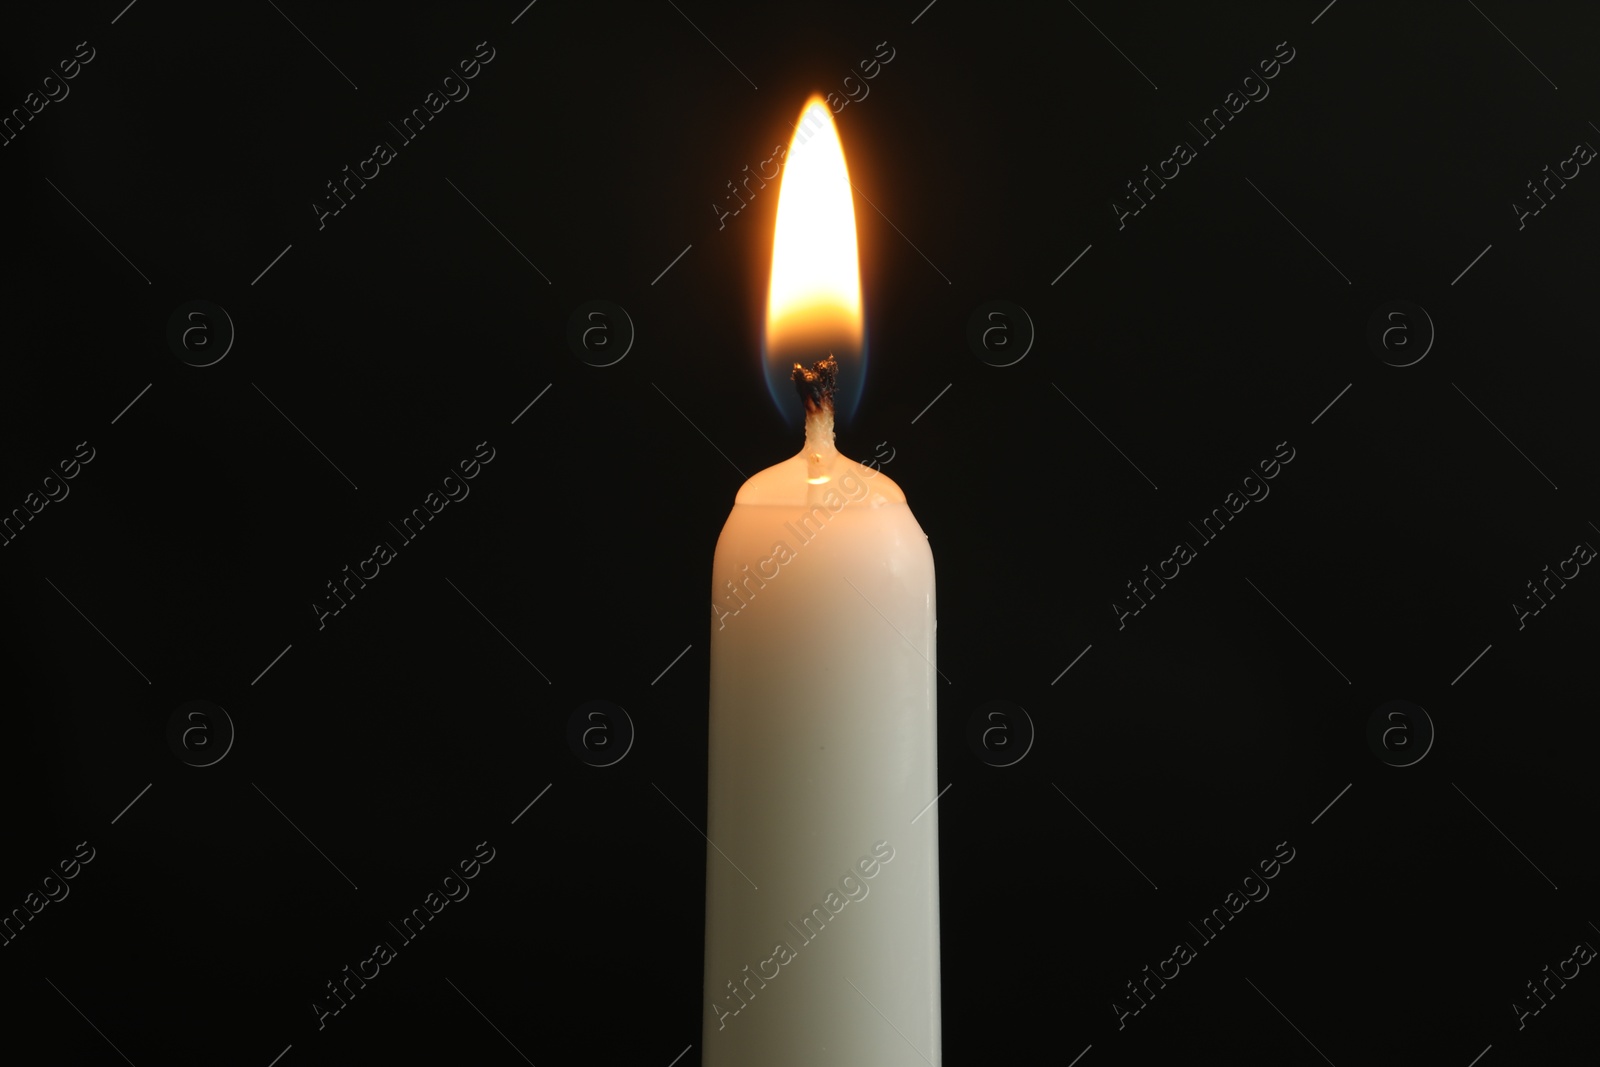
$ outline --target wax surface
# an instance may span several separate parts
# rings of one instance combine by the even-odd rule
[[[833,453],[820,465],[814,453],[804,453],[755,475],[743,486],[718,542],[714,561],[710,691],[705,1016],[702,1062],[711,1067],[924,1067],[941,1062],[937,854],[936,705],[934,569],[929,542],[890,478]]]

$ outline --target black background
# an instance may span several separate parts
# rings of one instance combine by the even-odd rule
[[[397,1053],[449,1063],[695,1063],[701,1046],[708,577],[714,543],[741,479],[800,446],[763,388],[757,352],[777,185],[717,226],[724,184],[773,154],[810,91],[831,92],[886,40],[895,57],[836,118],[853,176],[871,354],[863,401],[839,446],[864,460],[885,446],[938,563],[944,1039],[950,1064],[1033,1053],[1091,1066],[1181,1055],[1308,1063],[1541,1063],[1592,1044],[1600,982],[1587,968],[1520,1031],[1511,1003],[1596,929],[1593,653],[1599,580],[1585,570],[1520,629],[1510,603],[1596,529],[1593,292],[1600,180],[1585,169],[1520,230],[1512,201],[1596,132],[1595,11],[1582,5],[1408,4],[1060,5],[643,4],[210,6],[113,2],[7,11],[0,103],[9,112],[85,39],[96,58],[0,152],[7,213],[2,505],[7,514],[85,439],[96,457],[0,554],[8,626],[1,907],[8,915],[83,840],[96,858],[0,952],[8,1044],[72,1063],[367,1063]],[[457,902],[320,1031],[310,1004],[485,839],[496,857]],[[470,489],[320,631],[311,603],[485,439],[496,452]],[[1282,841],[1296,851],[1271,888],[1120,1031],[1112,1004]],[[1112,602],[1283,441],[1296,456],[1254,503],[1120,631]],[[311,204],[483,40],[495,59],[321,230]],[[1120,231],[1111,204],[1282,43],[1295,58]],[[621,763],[587,767],[566,744],[567,716],[593,698],[625,706],[638,734]],[[186,767],[166,743],[168,717],[192,698],[224,706],[238,734],[221,763]],[[573,309],[597,297],[625,307],[638,337],[621,363],[587,366],[565,340]],[[1438,734],[1420,763],[1386,767],[1365,740],[1369,716],[1393,698],[1425,707]],[[225,307],[238,333],[225,360],[196,369],[167,345],[168,318],[194,298]],[[1020,363],[986,366],[965,341],[973,310],[995,298],[1025,307],[1037,337]],[[1025,707],[1038,735],[1020,763],[988,767],[966,743],[968,719],[991,699]],[[1390,367],[1366,341],[1372,313],[1402,298],[1425,308],[1438,338],[1418,364]]]

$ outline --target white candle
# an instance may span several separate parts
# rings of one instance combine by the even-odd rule
[[[741,487],[714,553],[710,685],[705,1017],[702,1062],[709,1067],[916,1067],[941,1061],[937,854],[934,569],[927,539],[891,478],[841,455],[834,448],[832,394],[837,365],[831,357],[796,376],[807,411],[805,449],[754,476]],[[841,147],[825,106],[814,96],[801,125],[826,124],[799,153],[792,146],[780,191],[769,319],[796,322],[780,352],[824,335],[852,311],[860,331],[853,220]],[[850,260],[847,280],[823,280],[785,266],[786,256],[838,267],[839,220],[805,220],[806,212],[841,202],[834,180],[842,180]],[[774,317],[783,279],[800,298]]]

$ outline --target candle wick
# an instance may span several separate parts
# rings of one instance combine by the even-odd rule
[[[809,369],[798,363],[794,364],[791,376],[806,412],[806,448],[813,476],[818,476],[837,454],[834,435],[834,397],[837,383],[838,363],[831,353],[826,359],[813,363]]]
[[[794,363],[791,377],[808,414],[818,411],[823,405],[831,409],[837,383],[838,363],[831,353],[826,359],[813,363],[809,369],[798,363]]]

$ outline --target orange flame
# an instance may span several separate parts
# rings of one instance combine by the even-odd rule
[[[804,105],[789,150],[779,191],[765,327],[767,357],[785,377],[792,362],[810,363],[831,354],[847,358],[859,356],[862,346],[862,314],[857,243],[851,186],[839,134],[821,94],[813,94]]]

